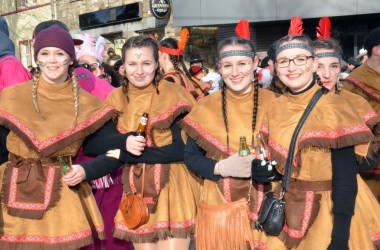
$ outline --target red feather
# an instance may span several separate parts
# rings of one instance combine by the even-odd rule
[[[187,28],[183,28],[181,31],[179,40],[178,41],[178,50],[182,52],[183,51],[184,51],[186,45],[189,38],[189,30]]]
[[[303,28],[303,23],[300,17],[296,16],[294,17],[292,17],[288,33],[288,35],[302,35],[304,29]]]
[[[246,20],[242,19],[237,25],[235,31],[237,35],[238,36],[245,39],[250,40],[249,22]]]
[[[317,27],[317,35],[318,39],[323,39],[327,40],[330,39],[331,35],[331,24],[330,19],[326,16],[324,17],[322,17],[319,22],[319,27]]]

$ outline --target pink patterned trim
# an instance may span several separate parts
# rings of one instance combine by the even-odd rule
[[[155,204],[154,199],[153,201],[153,197],[145,197],[144,195],[144,199],[143,197],[144,201],[148,204]]]
[[[50,245],[65,243],[79,240],[84,238],[91,237],[92,234],[90,229],[86,230],[85,230],[66,235],[60,236],[35,235],[16,235],[6,234],[2,233],[0,236],[0,241],[4,242],[25,243],[39,243],[52,244]]]
[[[232,200],[231,195],[230,178],[223,178],[222,182],[222,186],[224,198],[225,198],[227,202],[231,202]]]
[[[345,79],[351,82],[363,91],[369,96],[375,99],[380,102],[380,94],[379,94],[371,88],[366,85],[357,79],[351,76],[349,76]]]
[[[375,242],[380,241],[380,232],[378,232],[376,233],[370,234],[370,235],[372,242]]]
[[[264,198],[264,185],[262,184],[258,184],[257,198],[257,202],[256,211],[252,212],[249,213],[249,216],[250,220],[256,220],[258,217],[258,213],[259,211]]]
[[[233,155],[235,152],[232,150],[230,148],[228,152],[227,150],[227,146],[218,139],[211,134],[207,131],[202,128],[199,124],[192,120],[187,117],[186,117],[182,119],[186,124],[197,131],[200,136],[201,136],[207,141],[212,144],[222,152],[229,155]]]
[[[169,229],[185,229],[190,227],[194,225],[196,220],[197,219],[193,218],[192,219],[180,222],[161,221],[157,222],[152,226],[146,226],[148,227],[143,226],[134,230],[129,228],[125,226],[125,224],[115,221],[115,229],[118,230],[130,233],[139,235],[151,233],[155,232],[156,230]]]
[[[254,241],[253,244],[255,249],[264,250],[268,250],[268,248],[267,243],[259,241]]]
[[[325,131],[321,130],[313,131],[309,131],[300,135],[299,139],[299,142],[312,138],[320,138],[335,139],[340,138],[344,136],[350,135],[362,132],[370,132],[370,129],[364,124],[355,124],[357,125],[352,125],[339,129],[335,131]]]
[[[165,112],[161,114],[158,114],[154,116],[148,120],[147,131],[147,137],[146,135],[147,140],[147,144],[149,147],[152,146],[153,141],[151,137],[151,131],[155,124],[162,121],[167,119],[174,114],[175,111],[182,107],[186,107],[186,106],[190,108],[191,110],[192,106],[189,102],[184,100],[180,100],[172,106]]]
[[[378,117],[377,113],[373,111],[369,112],[362,117],[363,121],[366,123],[370,120],[374,118]]]
[[[280,155],[286,159],[288,154],[288,149],[278,143],[271,138],[269,138],[268,141],[269,148],[270,147]],[[295,166],[298,166],[299,163],[298,162],[295,156],[292,163],[294,167]]]
[[[260,132],[267,134],[269,134],[269,127],[265,125],[261,125],[260,130]]]
[[[130,185],[131,191],[133,194],[137,192],[137,191],[134,180],[133,175],[134,165],[132,165],[130,166],[129,179],[129,183]]]
[[[10,189],[8,199],[9,200],[7,205],[10,207],[19,209],[30,210],[45,210],[48,206],[50,202],[51,198],[54,180],[56,169],[53,165],[52,167],[49,167],[48,172],[47,178],[45,186],[44,197],[44,202],[42,203],[20,202],[16,200],[18,172],[19,168],[13,168],[11,176]]]
[[[5,119],[11,123],[15,126],[26,135],[33,144],[37,149],[42,150],[62,140],[71,136],[76,133],[81,131],[98,121],[115,108],[112,106],[107,106],[107,107],[91,117],[79,124],[73,129],[68,129],[61,132],[51,137],[41,141],[33,131],[26,125],[22,121],[18,119],[10,113],[6,112],[7,111],[0,110],[0,117]]]
[[[305,200],[304,214],[302,222],[302,230],[298,230],[290,229],[286,223],[283,229],[291,238],[299,238],[297,239],[304,237],[304,236],[309,225],[312,213],[313,204],[315,196],[313,191],[307,191],[305,195],[306,201]]]
[[[160,181],[161,181],[162,164],[155,164],[154,167],[154,179],[155,189],[158,195],[158,193],[159,193],[161,189],[161,185]]]

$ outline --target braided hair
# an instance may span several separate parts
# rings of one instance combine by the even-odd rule
[[[220,54],[223,49],[227,46],[232,45],[241,45],[247,47],[248,51],[255,52],[254,46],[252,41],[243,38],[237,37],[230,37],[220,42],[218,46],[218,54]],[[254,71],[254,79],[253,83],[254,85],[254,89],[253,102],[254,104],[252,116],[253,117],[252,122],[252,148],[254,143],[254,136],[253,134],[256,128],[256,123],[258,110],[259,94],[258,95],[259,90],[258,75],[256,71]],[[229,130],[227,114],[227,100],[226,96],[227,86],[223,79],[222,84],[221,94],[222,98],[221,100],[222,104],[222,109],[223,119],[227,136],[227,148],[229,151]]]
[[[139,36],[135,36],[128,39],[124,44],[122,48],[122,60],[123,64],[125,63],[126,59],[126,51],[132,48],[151,48],[153,53],[154,59],[156,64],[158,64],[158,46],[156,42],[150,37],[148,36],[141,35]],[[129,84],[130,82],[128,78],[125,73],[123,79],[122,90],[125,95],[128,102],[129,102],[129,98],[128,94]],[[157,95],[159,92],[158,88],[159,76],[159,68],[157,67],[153,81],[153,84],[156,90]]]
[[[171,62],[172,63],[175,70],[176,71],[183,74],[184,75],[186,75],[188,79],[190,79],[194,86],[197,86],[196,82],[193,79],[191,75],[184,62],[183,55],[179,56],[168,54]],[[176,39],[172,38],[165,38],[167,39],[163,39],[160,43],[160,46],[173,49],[178,49],[178,42]],[[183,86],[186,88],[186,84],[184,83],[182,78],[180,78],[181,84]]]

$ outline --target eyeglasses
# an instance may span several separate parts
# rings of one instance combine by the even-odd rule
[[[100,65],[102,65],[98,62],[95,62],[93,63],[88,64],[88,63],[79,64],[80,67],[83,67],[89,70],[91,70],[91,68],[100,68]]]
[[[279,68],[285,68],[289,66],[291,61],[297,66],[301,66],[306,64],[308,59],[313,58],[315,57],[313,56],[300,55],[292,59],[286,58],[281,58],[276,60],[276,62]]]

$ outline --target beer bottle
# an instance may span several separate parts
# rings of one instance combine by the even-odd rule
[[[240,139],[240,145],[238,153],[239,153],[239,156],[246,156],[250,154],[250,150],[246,142],[246,138],[245,136],[241,136]]]
[[[65,160],[63,156],[58,156],[57,159],[59,163],[61,168],[61,173],[63,174],[67,174],[71,169],[72,171],[72,168],[70,164]]]
[[[144,112],[141,118],[138,128],[135,132],[134,135],[137,136],[141,136],[145,137],[145,131],[148,119],[148,113]]]

